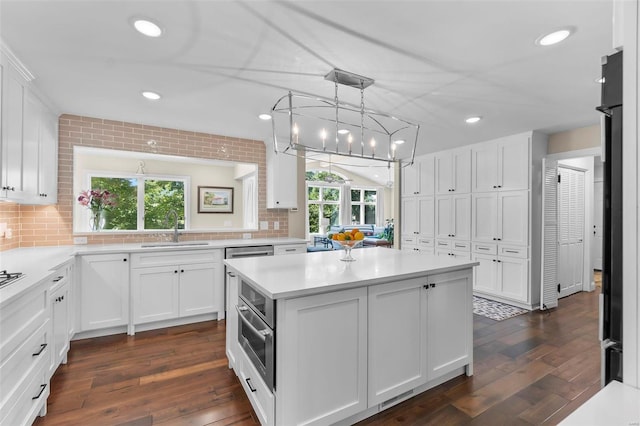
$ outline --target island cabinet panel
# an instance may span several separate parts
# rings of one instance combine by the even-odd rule
[[[426,277],[415,279],[387,283],[369,287],[369,379],[368,406],[372,407],[427,382],[426,362],[427,344],[427,325],[426,292],[424,287],[427,282]]]
[[[276,401],[276,421],[277,425],[320,424],[331,424],[367,409],[367,287],[362,287],[317,295],[277,301],[277,356],[276,379],[277,394]]]
[[[173,318],[177,317],[179,312],[178,301],[179,303],[179,271],[178,266],[162,266],[148,268],[132,269],[131,274],[133,313],[133,320],[134,324],[139,324]]]
[[[472,317],[473,307],[471,288],[473,281],[472,270],[464,270],[428,276],[426,327],[427,333],[427,379],[431,380],[442,376],[460,367],[467,366],[467,376],[472,374],[471,368],[473,357],[473,344],[472,337],[473,321]]]
[[[235,308],[238,302],[238,291],[239,279],[237,273],[231,270],[228,270],[226,276],[226,352],[229,363],[229,368],[233,368],[238,373],[238,365],[240,347],[238,341],[238,314]]]
[[[80,331],[87,331],[128,325],[129,319],[129,253],[124,253],[110,254],[86,255],[80,257],[79,307]]]

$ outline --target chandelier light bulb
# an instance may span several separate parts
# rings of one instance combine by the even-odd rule
[[[376,156],[375,155],[375,148],[376,142],[374,138],[371,138],[370,143],[371,148],[372,152],[372,157]]]
[[[294,141],[295,144],[298,144],[298,141],[299,129],[297,125],[297,123],[294,123],[292,131],[294,135],[295,140]]]
[[[321,132],[322,144],[323,150],[326,149],[326,140],[327,134],[326,129],[323,128]]]

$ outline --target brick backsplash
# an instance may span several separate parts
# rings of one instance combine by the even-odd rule
[[[288,236],[288,211],[266,209],[266,149],[262,141],[237,138],[109,120],[65,114],[59,117],[58,205],[48,206],[31,206],[0,202],[0,223],[5,223],[14,231],[11,239],[0,237],[0,251],[20,247],[73,245],[72,216],[73,204],[76,198],[73,192],[73,146],[148,152],[149,148],[147,142],[152,139],[157,141],[157,153],[202,158],[249,162],[258,163],[259,207],[258,216],[260,221],[279,222],[280,230],[256,231],[251,233],[253,238]],[[132,243],[157,241],[160,237],[133,233],[117,234],[102,233],[88,236],[88,244]],[[200,240],[242,238],[242,232],[183,233],[181,240]]]

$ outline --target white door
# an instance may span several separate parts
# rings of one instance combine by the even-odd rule
[[[180,266],[179,307],[179,313],[181,317],[214,312],[222,313],[223,309],[223,298],[222,283],[219,282],[218,275],[218,268],[214,265],[204,263],[204,264],[186,265]]]
[[[560,292],[559,297],[564,297],[582,290],[583,286],[584,226],[584,171],[576,170],[560,166],[558,170],[559,179],[558,194],[558,279],[560,286]]]
[[[471,240],[471,197],[469,193],[465,195],[457,195],[452,197],[452,203],[454,210],[452,219],[453,219],[451,230],[452,231],[451,236],[459,240]]]
[[[500,243],[513,244],[526,246],[529,240],[528,236],[529,222],[529,202],[528,204],[529,195],[528,191],[509,191],[498,194],[497,221],[497,231],[496,235]]]
[[[452,237],[453,207],[453,200],[451,196],[446,196],[442,197],[437,197],[435,203],[436,203],[435,210],[436,213],[435,218],[435,228],[436,238],[448,238]]]
[[[401,199],[401,235],[411,236],[415,236],[418,232],[418,218],[416,198],[412,197],[407,197]]]
[[[453,178],[454,180],[452,188],[456,193],[467,193],[471,192],[471,149],[465,148],[453,152],[452,157],[454,172]]]
[[[602,255],[603,241],[602,237],[603,227],[603,181],[596,181],[594,184],[594,211],[593,218],[594,216],[593,233],[592,256],[592,264],[594,269],[602,270]]]
[[[495,191],[497,186],[497,180],[498,158],[495,143],[486,143],[472,148],[472,191],[476,192]]]
[[[472,240],[476,242],[495,242],[498,234],[496,229],[497,225],[497,193],[474,193],[472,198],[473,202],[473,211],[476,213],[472,215]]]
[[[435,223],[434,212],[434,197],[422,197],[417,199],[418,205],[418,218],[419,228],[418,226],[419,234],[423,237],[429,237],[433,238],[435,235],[435,231],[434,227]]]
[[[549,309],[558,306],[558,291],[557,287],[558,281],[557,277],[558,273],[558,219],[557,208],[558,198],[557,194],[558,190],[558,175],[556,162],[543,159],[542,170],[543,174],[542,197],[542,240],[541,273],[542,280],[541,285],[541,296],[540,309]]]
[[[427,196],[434,195],[435,189],[435,165],[434,156],[432,155],[424,158],[419,161],[419,169],[418,190],[419,194]]]
[[[436,194],[448,194],[452,192],[453,186],[453,179],[452,166],[453,168],[452,156],[450,152],[444,152],[446,153],[437,154],[434,159],[435,163],[435,173],[436,179],[435,184]]]
[[[495,255],[491,255],[475,253],[473,255],[473,261],[479,262],[478,266],[474,267],[474,290],[475,290],[487,293],[496,294],[498,290],[497,288],[497,260]]]

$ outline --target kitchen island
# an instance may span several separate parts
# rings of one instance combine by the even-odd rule
[[[227,353],[230,365],[236,372],[262,424],[269,425],[328,424],[352,424],[461,374],[471,375],[473,362],[472,313],[473,262],[382,248],[367,248],[353,251],[356,262],[342,262],[342,251],[321,252],[278,257],[227,260]],[[271,311],[273,322],[264,321],[266,311]]]

